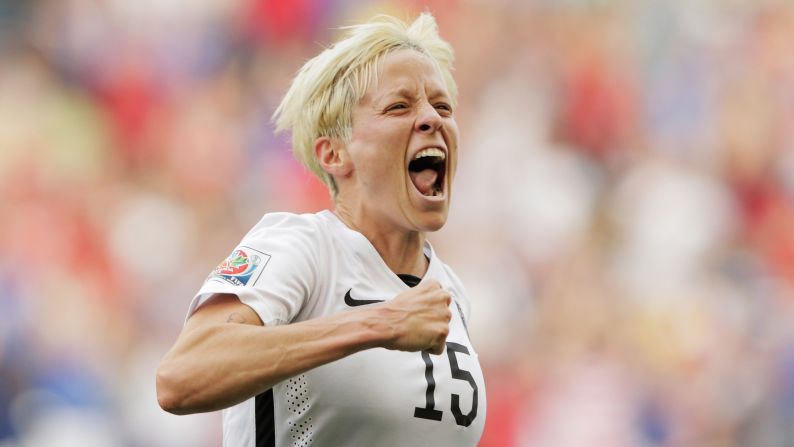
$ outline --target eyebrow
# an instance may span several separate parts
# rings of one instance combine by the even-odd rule
[[[400,97],[413,99],[415,97],[415,93],[405,87],[399,87],[399,88],[389,91],[377,97],[377,100],[380,101],[389,98],[396,97]]]
[[[414,99],[416,95],[412,90],[405,87],[400,87],[387,92],[375,98],[376,103],[394,97],[401,97],[403,98]],[[435,99],[442,98],[448,100],[450,99],[448,93],[442,88],[432,88],[428,95],[428,99]]]
[[[443,99],[451,102],[451,98],[449,94],[446,90],[442,89],[437,89],[439,90],[432,90],[428,96],[428,99]]]

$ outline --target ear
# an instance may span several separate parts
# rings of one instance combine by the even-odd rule
[[[324,171],[336,178],[345,177],[351,174],[353,167],[346,146],[340,139],[322,136],[315,140],[314,145],[315,156]]]

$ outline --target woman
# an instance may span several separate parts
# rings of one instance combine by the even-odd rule
[[[267,213],[208,278],[191,304],[184,330],[161,364],[157,376],[158,403],[167,411],[180,414],[224,409],[224,446],[454,446],[477,445],[486,418],[483,375],[466,329],[469,301],[457,276],[441,262],[426,239],[426,233],[440,229],[446,221],[458,148],[458,131],[454,116],[457,89],[451,76],[452,48],[439,38],[433,16],[423,13],[410,26],[387,16],[349,29],[348,36],[303,65],[275,114],[279,130],[291,130],[295,155],[327,184],[334,198],[335,210],[303,215]]]

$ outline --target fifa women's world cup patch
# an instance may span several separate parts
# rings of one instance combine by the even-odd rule
[[[223,261],[217,266],[207,279],[208,281],[213,279],[222,280],[238,286],[245,286],[253,279],[252,286],[261,274],[261,272],[270,259],[270,255],[264,253],[246,246],[241,246],[236,249]]]

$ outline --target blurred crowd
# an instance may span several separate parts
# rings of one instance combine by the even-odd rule
[[[794,446],[794,3],[787,0],[454,0],[410,1],[296,0],[192,0],[188,2],[112,0],[0,0],[0,447],[56,446],[207,447],[220,445],[220,415],[171,416],[158,408],[153,385],[156,366],[179,332],[189,301],[209,272],[266,211],[314,212],[332,205],[325,188],[292,159],[287,136],[274,135],[270,117],[295,71],[347,26],[383,12],[409,18],[426,9],[437,15],[442,35],[455,47],[462,147],[449,223],[430,240],[467,285],[474,312],[470,326],[488,384],[488,418],[481,446],[620,447],[769,447]]]

